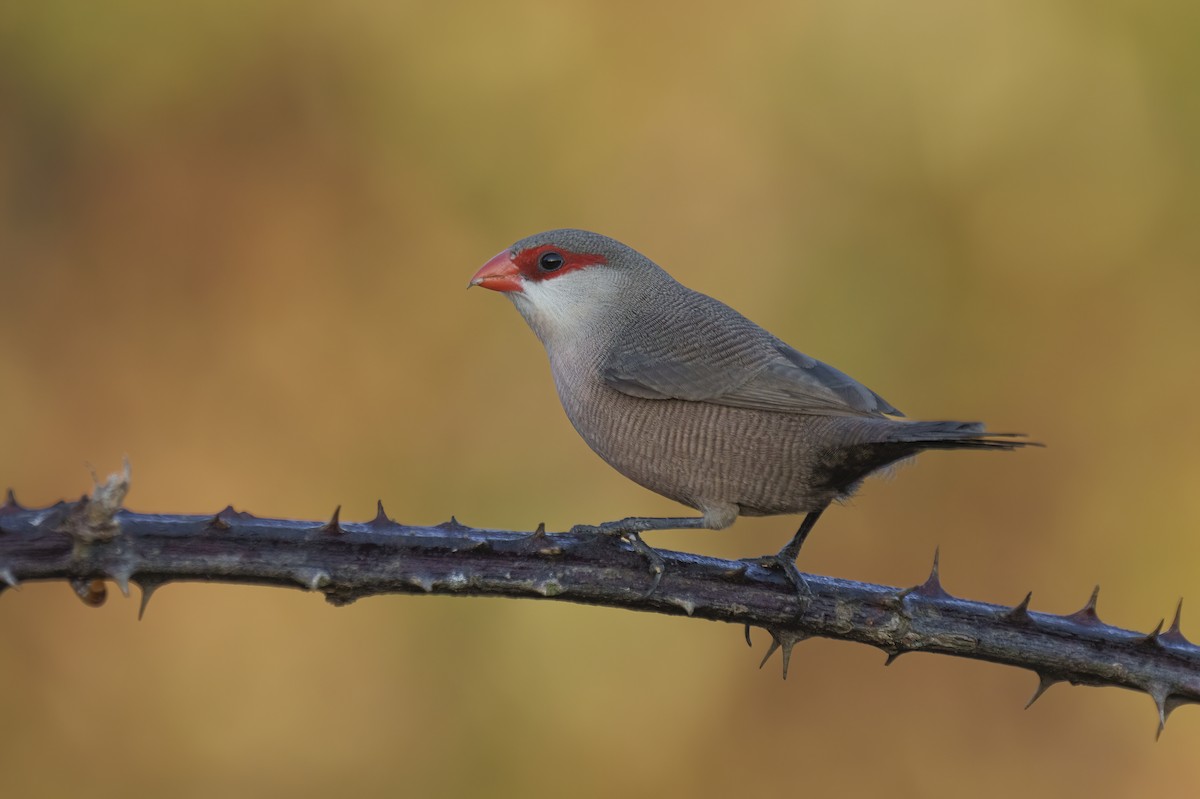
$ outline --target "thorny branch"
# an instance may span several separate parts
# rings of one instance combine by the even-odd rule
[[[1040,678],[1031,703],[1056,682],[1119,687],[1147,692],[1157,705],[1160,734],[1169,714],[1182,703],[1200,703],[1200,648],[1186,640],[1180,629],[1180,609],[1165,632],[1162,622],[1148,635],[1105,625],[1096,615],[1097,590],[1079,612],[1060,616],[1029,611],[1030,595],[1011,608],[951,597],[940,585],[937,558],[926,582],[904,589],[813,575],[806,577],[813,596],[803,605],[783,575],[748,562],[735,562],[659,550],[665,570],[656,589],[645,557],[630,544],[592,535],[528,533],[470,528],[454,520],[432,527],[402,525],[387,517],[381,503],[373,521],[344,524],[336,510],[328,523],[259,518],[229,507],[213,516],[142,514],[120,508],[128,486],[128,469],[78,501],[37,509],[20,506],[10,492],[0,510],[0,593],[27,580],[68,580],[86,603],[99,606],[105,600],[105,580],[112,580],[126,596],[130,581],[142,587],[141,614],[154,590],[169,582],[204,581],[298,587],[321,592],[336,606],[375,594],[404,593],[545,598],[680,615],[745,625],[765,628],[773,637],[764,661],[781,649],[785,678],[793,645],[815,635],[869,644],[887,652],[889,664],[901,654],[920,650],[1028,668]]]

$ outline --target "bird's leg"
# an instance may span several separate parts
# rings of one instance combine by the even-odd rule
[[[591,534],[626,540],[631,544],[635,552],[642,556],[649,564],[649,571],[654,577],[652,585],[643,598],[649,597],[656,591],[665,570],[665,562],[659,553],[643,541],[640,534],[648,530],[687,529],[696,529],[706,527],[704,517],[628,517],[620,520],[607,522],[597,525],[576,525],[569,531],[574,534]]]
[[[571,529],[571,533],[600,533],[623,536],[631,533],[635,534],[655,530],[690,529],[700,529],[705,527],[705,517],[628,517],[621,520],[606,522],[596,526],[586,525],[577,525]]]
[[[789,562],[794,563],[806,539],[826,508],[822,508],[807,514],[798,530],[788,544],[780,550],[777,557],[786,558]]]
[[[795,589],[799,601],[804,602],[811,597],[812,592],[803,576],[796,567],[795,562],[806,539],[825,509],[823,507],[807,514],[792,539],[775,555],[752,559],[756,564],[768,568],[779,568]]]

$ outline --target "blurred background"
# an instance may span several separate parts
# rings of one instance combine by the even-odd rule
[[[999,456],[933,453],[827,514],[803,554],[803,570],[889,584],[920,582],[939,544],[946,587],[955,594],[1011,605],[1032,589],[1034,610],[1074,612],[1098,581],[1102,618],[1147,631],[1185,595],[1184,632],[1200,640],[1200,466],[1197,462],[1200,213],[1200,12],[1195,2],[871,0],[740,3],[546,2],[43,1],[0,4],[0,485],[38,506],[89,491],[88,463],[104,474],[131,458],[133,510],[212,513],[229,503],[260,515],[369,520],[378,497],[400,521],[527,529],[681,510],[610,471],[575,435],[558,406],[541,347],[502,296],[463,288],[485,259],[525,234],[566,225],[598,230],[639,248],[691,287],[716,295],[796,346],[853,374],[914,417],[986,419],[994,429],[1027,431],[1050,448]],[[916,654],[885,670],[877,650],[822,640],[798,648],[786,683],[734,627],[548,602],[384,596],[337,609],[302,591],[170,585],[136,623],[136,598],[88,610],[64,584],[30,584],[0,597],[0,768],[6,796],[490,795],[785,795],[790,791],[927,796],[1183,795],[1200,780],[1200,710],[1181,708],[1157,745],[1151,699],[1128,691],[1057,687],[1024,712],[1037,680],[1029,672]],[[742,520],[730,531],[655,534],[653,545],[733,558],[776,551],[799,519]]]

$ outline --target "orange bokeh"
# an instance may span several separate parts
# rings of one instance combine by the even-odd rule
[[[638,247],[688,285],[719,297],[802,350],[855,375],[914,417],[984,419],[995,429],[1027,431],[1049,448],[1003,456],[931,453],[826,515],[803,554],[802,569],[894,585],[921,581],[938,544],[948,591],[1013,604],[1032,588],[1035,611],[1076,611],[1099,581],[1102,619],[1147,631],[1184,596],[1200,598],[1200,427],[1189,405],[1199,393],[1200,118],[1194,96],[1200,26],[1188,3],[860,2],[645,4],[623,2],[397,3],[39,1],[0,8],[0,486],[39,506],[88,489],[88,462],[102,472],[133,462],[132,509],[212,513],[228,504],[263,515],[369,520],[378,497],[400,521],[526,529],[680,510],[610,471],[576,436],[560,411],[538,343],[502,297],[463,287],[488,257],[521,236],[562,225],[595,229]],[[1174,796],[1200,780],[1200,710],[1181,708],[1157,745],[1151,699],[1133,693],[1059,687],[1023,713],[1036,678],[1011,669],[916,654],[884,671],[880,652],[825,640],[798,647],[787,683],[741,644],[741,629],[566,604],[392,597],[335,609],[302,592],[195,585],[165,587],[138,624],[135,601],[85,608],[64,584],[29,585],[0,597],[0,784],[9,796],[416,795],[450,796],[611,795]],[[742,519],[730,531],[662,533],[651,544],[735,558],[776,550],[798,520]],[[1186,608],[1183,630],[1200,639],[1200,620]]]

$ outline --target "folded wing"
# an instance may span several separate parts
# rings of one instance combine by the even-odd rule
[[[836,368],[801,353],[720,302],[697,292],[688,291],[685,301],[657,307],[633,320],[620,338],[622,346],[614,348],[601,370],[605,384],[626,394],[649,399],[678,399],[769,411],[825,415],[904,415],[879,395]]]

